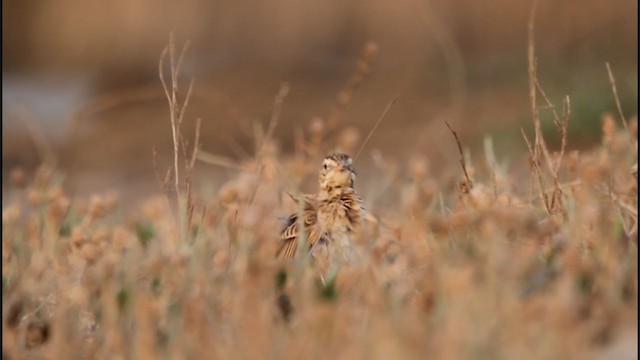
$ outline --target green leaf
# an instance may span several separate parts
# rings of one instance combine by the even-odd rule
[[[287,279],[287,275],[286,270],[282,269],[276,274],[275,280],[276,284],[276,288],[281,291],[284,287],[286,283]]]
[[[125,309],[129,302],[130,298],[130,296],[126,288],[123,287],[118,291],[117,296],[117,301],[118,307],[121,313],[124,312]]]
[[[155,236],[155,231],[153,223],[147,222],[142,223],[136,223],[135,227],[136,229],[136,234],[142,246],[146,248],[149,243]]]
[[[332,302],[336,300],[338,296],[337,290],[335,284],[335,277],[323,285],[321,282],[318,282],[319,291],[318,292],[318,296],[322,301]]]

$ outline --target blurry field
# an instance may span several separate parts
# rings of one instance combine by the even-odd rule
[[[320,285],[315,269],[303,258],[287,265],[274,260],[281,217],[296,209],[283,193],[310,186],[322,156],[335,147],[353,153],[360,147],[357,134],[318,120],[299,136],[294,157],[281,155],[269,137],[281,106],[276,102],[269,129],[256,130],[256,155],[244,163],[226,163],[222,157],[215,160],[237,174],[220,186],[190,190],[191,148],[180,156],[178,187],[174,187],[175,172],[158,172],[159,186],[164,184],[165,194],[150,197],[130,211],[123,211],[120,204],[127,201],[108,189],[87,198],[66,195],[61,174],[47,162],[31,177],[19,169],[10,173],[11,201],[3,210],[3,358],[172,358],[350,358],[476,358],[480,359],[633,358],[637,341],[637,174],[630,169],[637,160],[637,119],[630,120],[625,131],[613,114],[603,120],[601,144],[587,151],[544,155],[545,145],[536,146],[538,135],[528,134],[534,147],[529,157],[494,153],[489,137],[475,156],[466,156],[463,169],[454,162],[444,171],[433,173],[426,158],[418,153],[401,161],[386,159],[383,153],[373,153],[373,168],[356,184],[378,222],[368,224],[358,240],[359,261],[342,269],[325,285]]]
[[[19,14],[35,11],[31,38],[20,38],[16,18],[3,47],[24,43],[6,65],[18,74],[49,66],[64,69],[68,64],[101,69],[91,87],[76,84],[54,96],[41,89],[50,102],[38,109],[16,97],[3,96],[3,129],[2,294],[2,359],[637,359],[638,322],[637,35],[621,37],[637,20],[637,4],[597,5],[574,12],[575,2],[539,5],[538,72],[528,70],[526,25],[529,7],[494,4],[486,8],[463,0],[464,12],[437,0],[433,4],[443,16],[428,28],[440,48],[411,51],[422,21],[388,32],[415,7],[377,5],[362,13],[336,2],[326,9],[304,7],[269,20],[253,19],[242,6],[219,5],[214,15],[196,15],[209,8],[194,0],[179,8],[177,27],[195,39],[181,69],[171,65],[169,50],[160,63],[167,94],[158,79],[158,54],[166,42],[164,17],[142,16],[145,1],[136,1],[112,31],[106,31],[107,21],[89,27],[82,12],[102,10],[70,1],[73,10],[52,16],[46,7],[2,3]],[[298,209],[287,193],[315,192],[322,157],[336,150],[358,155],[356,188],[375,221],[367,222],[355,240],[357,260],[336,270],[323,285],[311,260],[305,257],[288,262],[274,259],[284,218]],[[218,47],[233,38],[249,46],[235,48],[246,62],[198,71],[210,29]],[[149,39],[137,52],[135,43],[114,50],[104,46],[129,28],[132,38]],[[401,95],[367,145],[364,141],[389,100]],[[489,26],[480,13],[501,10],[512,19]],[[246,18],[254,27],[235,32],[226,18]],[[338,19],[374,34],[375,42],[364,41],[361,32],[340,27]],[[102,34],[95,43],[86,31],[69,38],[75,26]],[[601,45],[611,53],[582,56]],[[609,29],[598,37],[588,30],[591,25]],[[609,72],[600,57],[618,59]],[[237,54],[227,53],[215,60],[232,63]],[[442,33],[442,23],[451,27],[454,41]],[[463,53],[445,55],[453,42]],[[64,118],[64,122],[47,122],[47,115]],[[430,24],[429,8],[418,7]],[[178,90],[172,91],[172,71],[176,75]],[[200,17],[218,20],[204,27]],[[183,43],[177,40],[174,63]],[[190,93],[188,76],[196,76]],[[389,18],[373,15],[384,9]]]
[[[243,160],[252,152],[253,122],[267,123],[273,98],[283,80],[292,87],[274,134],[283,153],[292,153],[296,127],[304,127],[314,116],[327,117],[338,93],[354,69],[365,42],[374,41],[380,50],[363,82],[345,110],[342,125],[355,127],[364,137],[388,100],[397,94],[402,96],[370,146],[400,160],[417,151],[426,155],[436,171],[457,161],[443,119],[455,125],[469,147],[481,149],[484,135],[492,135],[497,151],[521,153],[526,149],[518,128],[530,124],[526,50],[529,3],[497,0],[487,4],[469,0],[441,0],[385,2],[331,0],[316,4],[251,0],[247,3],[194,0],[158,4],[153,0],[131,0],[109,3],[60,0],[50,3],[3,1],[3,131],[3,185],[12,166],[21,165],[31,172],[40,161],[23,124],[25,117],[41,125],[55,148],[67,179],[67,191],[83,196],[110,186],[126,192],[126,196],[149,195],[155,190],[150,148],[157,146],[160,161],[170,157],[171,147],[165,100],[157,78],[157,58],[172,29],[181,42],[190,38],[192,46],[183,70],[184,77],[196,76],[196,84],[184,125],[193,127],[195,117],[202,117],[202,149]],[[623,111],[630,115],[637,113],[637,0],[568,0],[558,3],[544,0],[538,4],[536,28],[539,78],[552,100],[571,94],[574,119],[571,123],[571,149],[585,149],[599,142],[602,113],[616,109],[603,63],[610,62],[616,76]],[[546,117],[542,128],[554,147],[560,144],[551,121]],[[204,165],[198,169],[206,180],[212,177]]]

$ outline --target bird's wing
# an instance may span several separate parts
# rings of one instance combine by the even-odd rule
[[[276,253],[276,257],[291,258],[295,255],[297,248],[298,241],[300,233],[298,223],[298,215],[300,214],[296,213],[289,216],[280,236],[282,244]],[[302,213],[304,221],[304,227],[306,231],[308,243],[312,246],[320,237],[320,232],[317,228],[317,215],[312,197],[305,197],[305,207]]]
[[[297,248],[298,226],[298,214],[294,214],[289,217],[285,226],[281,233],[281,238],[282,244],[276,253],[276,257],[291,258],[294,256]]]
[[[352,225],[356,225],[360,223],[364,214],[366,214],[366,211],[363,205],[363,202],[360,197],[353,193],[346,193],[341,198],[341,204],[346,211],[346,214],[349,220]]]

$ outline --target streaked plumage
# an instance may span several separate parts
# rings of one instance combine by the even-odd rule
[[[276,257],[290,258],[295,255],[297,248],[299,231],[298,230],[299,224],[298,213],[290,215],[281,233],[281,239],[283,243],[276,254]],[[317,202],[313,195],[305,195],[303,199],[301,199],[304,203],[302,214],[303,215],[304,227],[307,231],[307,243],[311,244],[311,245],[318,241],[322,233],[317,225]]]
[[[314,256],[315,250],[323,246],[332,247],[341,246],[349,246],[352,235],[362,221],[364,210],[361,200],[354,188],[355,172],[352,167],[353,161],[349,155],[342,153],[336,153],[325,157],[319,179],[320,189],[319,193],[303,196],[304,205],[302,213],[305,232],[310,251]],[[292,258],[296,253],[300,237],[298,213],[290,215],[281,233],[282,244],[277,252],[275,257]]]

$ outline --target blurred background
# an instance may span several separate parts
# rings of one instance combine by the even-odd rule
[[[3,194],[9,170],[19,166],[29,171],[39,163],[47,145],[56,154],[71,193],[82,194],[113,187],[135,196],[158,191],[152,164],[152,148],[156,145],[160,164],[168,164],[171,154],[171,133],[168,108],[158,76],[158,58],[172,30],[179,45],[190,39],[191,47],[184,65],[183,78],[196,77],[193,97],[186,115],[186,134],[192,134],[194,118],[203,118],[201,138],[204,150],[238,159],[254,151],[247,124],[268,122],[281,81],[289,82],[291,90],[283,106],[282,118],[275,133],[283,154],[292,151],[294,128],[307,126],[313,117],[326,117],[356,66],[364,44],[372,40],[380,49],[369,73],[344,112],[341,125],[355,127],[364,138],[390,99],[399,93],[401,97],[372,140],[367,150],[379,149],[389,156],[403,157],[414,152],[427,155],[435,167],[458,161],[455,145],[442,120],[448,120],[459,132],[466,147],[481,146],[484,136],[492,136],[498,153],[524,148],[519,128],[531,129],[527,65],[527,24],[531,5],[529,1],[417,0],[384,1],[356,0],[296,1],[116,0],[101,2],[59,0],[55,1],[3,1],[2,115],[3,139]],[[604,63],[609,62],[615,76],[624,112],[629,118],[637,113],[638,2],[633,0],[567,0],[558,2],[539,1],[536,19],[536,48],[539,80],[551,99],[559,105],[563,95],[571,95],[573,114],[568,141],[571,149],[584,149],[600,140],[602,114],[616,109]],[[227,171],[198,164],[210,176]]]

